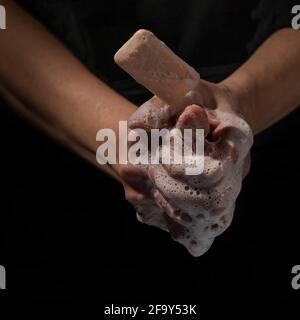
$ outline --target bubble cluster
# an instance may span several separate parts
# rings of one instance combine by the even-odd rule
[[[204,108],[208,121],[218,121],[218,125],[210,131],[205,140],[204,171],[198,175],[185,175],[185,169],[188,164],[152,165],[147,167],[148,174],[154,185],[154,197],[156,202],[164,212],[157,218],[164,222],[173,239],[184,245],[193,256],[200,256],[208,250],[216,237],[225,231],[232,221],[236,199],[241,189],[243,174],[244,161],[253,143],[253,136],[249,125],[241,118],[235,114],[225,112],[208,110]],[[185,119],[180,119],[185,126],[188,125],[188,113]]]

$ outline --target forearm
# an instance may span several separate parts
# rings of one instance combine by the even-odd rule
[[[300,32],[290,29],[282,29],[275,33],[263,43],[245,64],[219,85],[225,86],[237,102],[238,112],[242,113],[252,128],[254,133],[257,133],[272,125],[300,105],[300,92],[299,88],[300,82]]]
[[[32,122],[37,123],[47,131],[56,132],[56,138],[73,149],[84,150],[84,154],[79,151],[82,156],[86,157],[89,153],[95,157],[95,152],[98,145],[96,138],[97,131],[102,128],[111,128],[117,132],[119,120],[126,120],[135,111],[136,107],[111,89],[95,77],[74,57],[60,43],[26,12],[10,1],[2,1],[6,7],[9,26],[7,30],[0,33],[0,84],[5,95],[15,108],[27,116]]]
[[[56,129],[49,125],[44,121],[43,121],[33,113],[21,102],[17,99],[7,90],[0,86],[0,95],[5,99],[8,104],[18,111],[18,112],[22,117],[54,139],[60,143],[66,146],[71,150],[86,160],[93,165],[99,167],[96,161],[95,154],[89,150],[70,139],[62,132],[60,132]],[[117,173],[113,170],[111,166],[107,165],[102,165],[101,168],[103,172],[105,172],[117,180],[121,180]]]

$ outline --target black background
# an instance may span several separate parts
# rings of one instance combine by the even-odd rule
[[[170,239],[168,234],[137,222],[133,208],[126,202],[120,185],[48,138],[14,114],[2,100],[0,133],[1,141],[0,176],[1,194],[0,212],[1,220],[0,264],[5,265],[8,273],[7,287],[10,294],[34,297],[58,297],[95,296],[106,302],[142,302],[159,301],[196,302],[201,305],[203,295],[209,299],[239,296],[288,299],[300,295],[291,286],[291,268],[300,263],[299,200],[299,157],[298,146],[299,111],[294,112],[274,126],[256,137],[252,153],[252,169],[245,181],[238,202],[232,226],[222,236],[218,237],[209,252],[198,258],[191,257],[184,248]],[[111,75],[93,64],[93,59],[83,50],[73,43],[75,52],[79,57],[88,56],[86,63],[94,73],[104,75],[108,80],[126,77],[114,71]],[[128,98],[138,103],[149,97],[140,87],[133,87],[138,90],[137,97],[130,96],[130,89],[127,93]],[[139,25],[132,25],[113,46],[111,50],[120,45]],[[230,59],[230,55],[221,63],[241,63],[244,58],[246,43],[241,56]],[[246,19],[247,38],[255,33]],[[191,63],[196,58],[183,51],[183,57]],[[89,30],[93,29],[96,35],[98,26],[91,23],[85,26]],[[213,61],[206,61],[203,53],[203,66],[213,65]],[[206,75],[209,80],[219,80],[226,75],[220,75],[213,79]],[[206,42],[210,51],[214,44]],[[160,30],[158,25],[153,25],[154,29]],[[119,86],[117,81],[111,85]],[[95,48],[96,56],[100,51]],[[234,16],[234,10],[229,13]]]

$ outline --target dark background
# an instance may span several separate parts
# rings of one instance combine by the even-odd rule
[[[110,303],[125,302],[176,301],[180,303],[195,301],[201,305],[203,295],[209,299],[239,296],[286,299],[300,294],[291,288],[292,266],[300,264],[299,199],[299,159],[298,144],[299,111],[294,112],[274,126],[256,137],[252,153],[252,169],[245,181],[239,198],[232,226],[216,240],[211,249],[202,257],[194,258],[180,245],[172,241],[167,233],[137,222],[133,208],[126,201],[120,185],[38,131],[25,122],[1,101],[0,106],[1,124],[0,128],[1,146],[0,171],[1,201],[0,264],[5,265],[8,273],[7,287],[9,293],[33,297],[59,297],[96,296]],[[276,12],[277,6],[268,7],[269,1],[242,2],[231,1],[190,1],[189,5],[179,1],[160,1],[160,6],[154,1],[129,1],[127,7],[119,1],[102,2],[101,7],[97,1],[27,1],[25,7],[63,41],[91,71],[136,103],[140,103],[150,96],[113,64],[113,54],[138,28],[145,27],[153,31],[187,61],[197,68],[205,79],[218,82],[236,69],[265,38],[275,30],[286,25],[291,13],[286,1],[275,3],[282,8]],[[99,38],[105,39],[105,46],[99,44]]]

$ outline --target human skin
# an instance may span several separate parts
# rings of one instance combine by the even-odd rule
[[[216,201],[210,204],[201,216],[201,223],[197,223],[197,216],[201,210],[196,208],[205,207],[201,198],[206,199],[205,194],[220,194],[220,190],[225,191],[227,183],[221,179],[219,184],[208,186],[197,191],[199,196],[195,198],[195,191],[187,176],[175,174],[166,166],[149,166],[143,178],[144,186],[149,188],[141,192],[132,186],[128,199],[136,207],[138,219],[142,222],[155,226],[170,232],[173,239],[182,243],[193,255],[198,256],[204,253],[210,246],[215,236],[221,233],[229,226],[234,208],[234,201],[239,191],[233,192],[231,197],[227,198],[228,204],[219,209]],[[174,121],[174,110],[178,111],[177,117],[181,118],[185,114],[186,128],[196,127],[192,124],[196,118],[198,128],[206,128],[205,121],[201,123],[201,111],[197,118],[190,112],[186,112],[186,106],[197,104],[206,108],[225,112],[241,117],[245,117],[252,127],[253,131],[258,132],[264,128],[260,117],[256,117],[257,112],[255,108],[259,105],[265,105],[274,111],[273,118],[268,121],[276,121],[276,113],[282,112],[278,103],[273,110],[265,96],[254,96],[255,90],[249,91],[249,96],[242,105],[243,97],[240,90],[235,93],[231,86],[235,87],[246,78],[251,79],[250,75],[253,65],[251,59],[238,72],[227,79],[222,83],[217,85],[198,79],[198,85],[184,97],[180,99],[184,101],[181,110],[166,103],[155,96],[141,106],[137,112],[128,120],[131,128],[143,128],[149,131],[150,128],[175,127],[176,117]],[[126,174],[132,177],[139,168],[131,166],[123,177],[126,181]],[[250,160],[248,155],[244,161],[244,177],[249,169]],[[239,186],[241,177],[237,177],[231,184]],[[151,202],[151,196],[162,210],[160,212]],[[226,137],[221,135],[221,142],[219,146],[225,145]],[[200,185],[205,177],[200,175],[196,179]],[[257,83],[249,81],[245,82],[249,88]],[[232,176],[240,170],[233,167]],[[288,106],[288,101],[293,104],[292,100],[285,99],[284,103]],[[227,133],[234,129],[227,125]],[[259,49],[254,60],[259,58]],[[186,186],[176,191],[179,185]],[[262,84],[266,85],[268,78],[266,78]],[[266,116],[266,112],[260,112],[262,116]],[[152,183],[146,183],[148,177]],[[219,131],[218,127],[211,132]],[[141,73],[140,69],[137,69],[137,74]],[[252,145],[250,140],[247,148]],[[217,209],[219,218],[215,213]],[[265,93],[270,93],[267,88]],[[235,152],[236,155],[239,159],[239,154]],[[218,119],[222,125],[222,119]],[[275,65],[276,59],[273,59]],[[207,227],[209,232],[205,231]]]
[[[27,13],[12,1],[2,0],[1,4],[5,6],[7,14],[8,29],[0,32],[0,86],[2,94],[12,107],[36,125],[82,157],[97,165],[95,156],[98,145],[95,138],[98,130],[102,128],[110,128],[117,132],[119,121],[128,119],[136,110],[136,106],[118,94],[93,75],[53,36]],[[300,77],[300,33],[291,29],[282,29],[270,36],[249,59],[244,65],[221,83],[215,84],[201,80],[195,94],[205,107],[220,109],[241,114],[251,127],[254,134],[260,132],[288,114],[300,104],[300,93],[299,89]],[[101,170],[107,172],[123,183],[127,199],[135,204],[148,196],[143,175],[124,165],[96,166]]]
[[[185,102],[177,118],[174,119],[174,108],[166,104],[156,96],[141,106],[139,110],[129,118],[130,128],[143,128],[148,131],[150,127],[188,129],[203,128],[205,133],[204,162],[204,170],[201,174],[189,176],[185,174],[186,164],[154,165],[128,166],[127,176],[122,175],[132,189],[132,195],[129,199],[136,209],[138,221],[160,228],[169,232],[172,238],[185,246],[192,255],[199,256],[207,251],[216,237],[228,228],[232,220],[237,195],[240,191],[242,179],[249,170],[250,158],[248,153],[253,142],[251,128],[239,115],[232,111],[229,112],[224,99],[219,101],[220,105],[214,105],[210,98],[207,102],[200,93],[204,91],[204,82],[199,82],[197,87],[183,98]],[[132,176],[141,177],[138,190],[131,184]],[[220,112],[221,108],[227,112]],[[202,84],[202,90],[198,89]],[[139,197],[135,196],[139,191]],[[208,104],[210,108],[205,107]]]
[[[263,43],[244,65],[223,81],[221,83],[215,84],[203,80],[199,80],[198,86],[194,91],[194,95],[190,96],[191,100],[187,99],[186,106],[190,103],[197,103],[208,108],[229,112],[240,116],[245,119],[250,126],[254,135],[262,131],[272,125],[298,107],[300,103],[300,92],[298,88],[300,81],[300,60],[297,58],[300,52],[300,35],[298,31],[286,28],[279,30]],[[129,121],[133,126],[137,126],[143,127],[143,123],[139,123],[140,114],[144,112],[147,113],[151,109],[152,116],[164,103],[155,97],[143,105],[138,111],[139,117],[133,116]],[[139,189],[135,189],[133,184],[129,183],[125,188],[128,200],[135,205],[142,203],[143,199],[148,200],[149,190],[144,193]],[[139,177],[146,187],[145,177],[141,177],[141,173],[137,174],[138,168],[131,166],[122,170],[122,177],[125,182],[130,175],[130,181],[138,182]],[[148,119],[145,124],[145,130],[153,125],[151,121],[155,122],[155,126],[162,127],[167,123],[168,115],[160,111],[160,119]],[[245,177],[249,169],[249,156],[246,160],[244,175]],[[136,173],[137,179],[132,178]]]
[[[12,107],[34,124],[93,164],[97,165],[95,155],[98,144],[96,140],[96,133],[103,128],[110,128],[117,132],[120,120],[126,120],[136,110],[136,106],[118,94],[88,71],[61,43],[25,11],[12,1],[0,1],[6,7],[8,25],[6,30],[0,32],[0,89],[2,94]],[[120,180],[118,173],[120,167],[116,166],[96,166],[101,170],[107,172]]]

